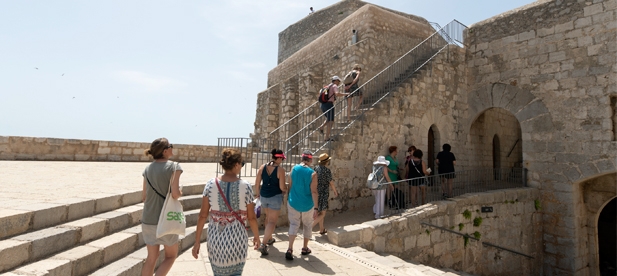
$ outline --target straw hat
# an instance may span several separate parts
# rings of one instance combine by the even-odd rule
[[[380,165],[380,164],[388,166],[390,163],[390,161],[386,160],[384,156],[378,156],[378,157],[377,161],[373,162],[374,165]]]
[[[329,160],[330,160],[330,158],[328,154],[326,153],[322,153],[319,157],[319,162],[325,162]]]

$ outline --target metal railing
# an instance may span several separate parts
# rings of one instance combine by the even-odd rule
[[[318,116],[304,126],[298,126],[298,131],[286,138],[292,146],[291,150],[302,147],[317,152],[330,144],[324,138],[331,138],[336,139],[369,111],[386,98],[405,81],[419,70],[444,49],[449,45],[462,40],[466,26],[454,20],[447,25],[437,31],[375,76],[353,91],[345,99],[337,101],[332,108],[335,114],[334,124],[330,137],[326,137],[320,130],[324,130],[325,116]]]
[[[469,170],[453,173],[433,175],[417,178],[400,180],[382,184],[387,186],[385,214],[387,216],[393,215],[401,213],[406,209],[416,207],[431,202],[442,200],[446,197],[454,197],[469,193],[484,192],[494,190],[527,187],[527,168],[496,168]],[[450,181],[452,188],[452,194],[448,194],[448,182]],[[388,184],[392,184],[391,188]]]

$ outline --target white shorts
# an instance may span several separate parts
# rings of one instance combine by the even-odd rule
[[[290,225],[288,235],[297,235],[301,222],[303,225],[303,237],[311,239],[312,235],[313,217],[314,210],[312,209],[306,212],[300,212],[296,210],[289,204],[287,204],[288,208],[288,216]]]

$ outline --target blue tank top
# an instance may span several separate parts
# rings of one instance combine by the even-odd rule
[[[300,165],[296,165],[292,170],[291,174],[292,180],[292,188],[289,192],[288,201],[291,206],[296,210],[300,212],[306,212],[311,210],[314,205],[311,191],[310,187],[312,179],[312,174],[316,172],[311,168],[307,166]]]
[[[260,196],[268,198],[282,193],[282,189],[281,191],[279,184],[278,171],[278,166],[274,167],[274,169],[270,175],[267,174],[267,164],[262,171],[262,184],[260,188]]]

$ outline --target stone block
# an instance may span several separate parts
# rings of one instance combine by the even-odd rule
[[[101,237],[108,233],[107,226],[107,220],[100,218],[85,218],[78,220],[63,224],[58,227],[71,228],[76,229],[80,231],[80,236],[79,243],[84,243]]]
[[[358,241],[362,240],[362,230],[366,228],[373,228],[366,225],[358,224],[356,225],[350,225],[336,228],[328,231],[328,240],[333,244],[339,246],[346,246],[355,245]]]
[[[135,192],[127,193],[122,195],[121,201],[123,206],[126,206],[141,203],[142,201],[142,193],[141,191],[137,191]]]
[[[91,273],[90,276],[107,276],[111,275],[118,276],[127,276],[140,275],[144,263],[144,259],[131,258],[123,258]]]
[[[584,17],[588,17],[593,15],[596,14],[603,12],[603,5],[602,3],[598,3],[585,7],[584,8]]]
[[[63,222],[67,221],[68,213],[68,207],[64,205],[48,203],[36,203],[17,207],[16,209],[22,210],[33,211],[32,226],[32,230],[41,229],[50,226],[59,224]]]
[[[32,219],[35,212],[22,210],[0,209],[0,239],[26,232],[32,227]]]
[[[184,196],[180,198],[180,201],[182,205],[184,210],[190,210],[197,209],[201,208],[201,205],[203,197],[202,195],[192,195],[188,196]]]
[[[142,227],[141,224],[126,229],[120,232],[126,233],[133,234],[137,235],[137,247],[140,247],[145,245],[145,243],[143,239]],[[189,231],[187,227],[187,234],[188,232]],[[205,232],[201,234],[205,234]]]
[[[45,259],[19,268],[15,272],[19,275],[54,276],[58,276],[77,275],[72,273],[72,269],[70,263],[71,262],[67,260],[51,259]]]
[[[56,227],[52,228],[48,228],[14,237],[14,240],[26,241],[31,242],[31,259],[39,259],[71,247],[78,243],[79,235],[79,231],[71,228]]]
[[[129,223],[130,225],[134,225],[140,223],[143,211],[143,207],[142,203],[141,204],[129,206],[115,210],[118,212],[121,212],[126,213],[129,217],[130,218]]]
[[[95,241],[88,243],[87,245],[92,247],[99,248],[103,251],[103,264],[107,264],[118,259],[118,258],[127,254],[135,250],[137,245],[137,235],[128,233],[114,233],[114,234],[107,236]]]
[[[94,218],[102,219],[107,220],[108,228],[109,233],[112,233],[122,229],[126,228],[131,225],[131,218],[128,213],[124,212],[114,211],[110,211],[112,212],[108,212],[94,216]]]
[[[122,195],[110,195],[112,196],[108,196],[96,199],[95,210],[96,214],[112,210],[117,209],[121,207],[122,201],[121,202]]]
[[[381,219],[376,219],[378,220],[367,221],[369,222],[365,222],[362,224],[373,228],[374,228],[374,234],[378,236],[382,236],[392,229],[392,225],[389,220]]]
[[[50,202],[52,203],[62,205],[66,205],[68,209],[67,221],[71,221],[94,215],[95,206],[95,202],[93,199],[79,198],[65,198]]]
[[[73,271],[73,275],[86,275],[91,272],[104,265],[103,260],[103,251],[99,248],[92,247],[88,246],[80,246],[61,253],[54,256],[53,259],[70,261],[71,269]]]
[[[30,241],[6,240],[0,240],[0,256],[2,256],[0,259],[0,273],[8,270],[27,262],[30,258],[29,254],[31,245]]]

